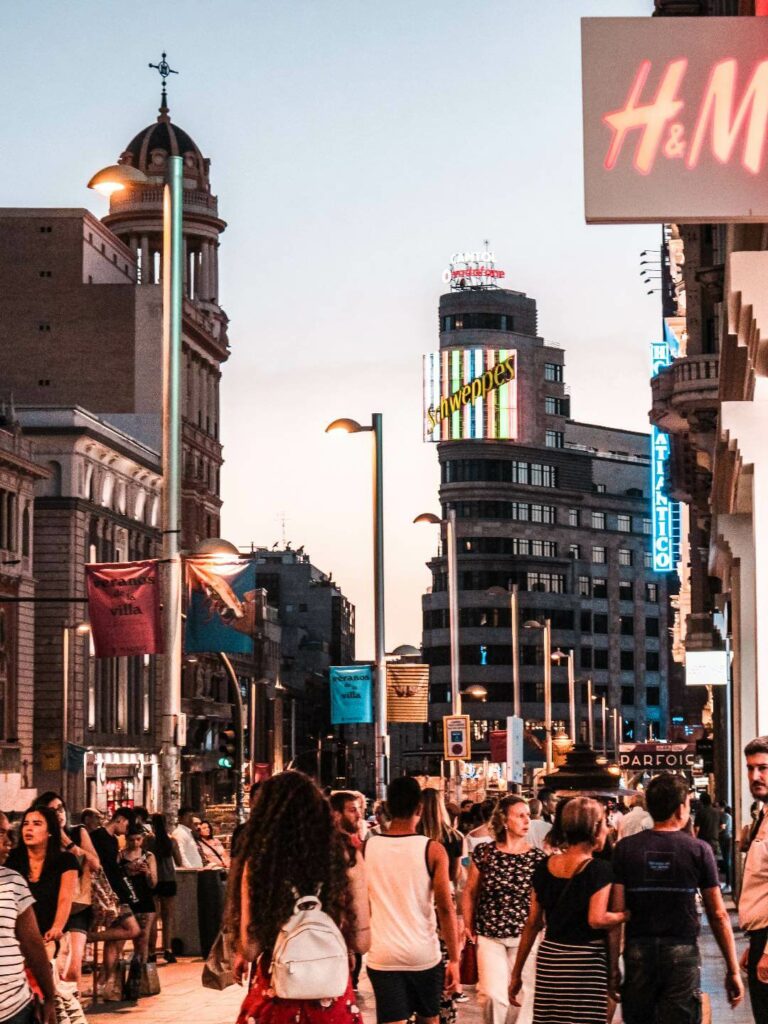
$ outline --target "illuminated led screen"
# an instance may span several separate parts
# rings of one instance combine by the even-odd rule
[[[517,439],[517,405],[516,351],[506,349],[469,348],[465,349],[446,349],[424,355],[424,440],[433,442],[474,439]]]
[[[680,504],[669,497],[667,490],[667,467],[671,454],[669,435],[652,424],[651,433],[651,498],[652,520],[652,547],[653,569],[657,572],[673,572],[679,559],[680,535]],[[673,362],[678,350],[677,338],[665,321],[664,330],[664,341],[652,343],[652,378]]]

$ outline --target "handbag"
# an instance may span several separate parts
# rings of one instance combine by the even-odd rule
[[[202,975],[202,987],[220,991],[236,983],[232,967],[232,953],[230,940],[227,932],[220,930],[212,946],[204,965]]]
[[[471,939],[467,939],[461,953],[459,969],[460,975],[460,981],[462,985],[476,985],[478,981],[477,946]]]
[[[142,963],[139,992],[140,997],[153,996],[159,994],[161,989],[158,971],[156,963]]]
[[[93,931],[105,930],[120,916],[120,901],[111,886],[102,867],[91,872],[91,905],[93,912],[93,921],[92,925]]]

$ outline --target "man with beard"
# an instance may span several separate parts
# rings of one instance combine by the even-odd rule
[[[739,922],[749,939],[749,947],[742,959],[742,967],[746,968],[753,1014],[756,1024],[768,1024],[768,882],[768,816],[765,811],[768,800],[768,736],[760,736],[748,743],[744,750],[748,779],[751,795],[760,805],[758,814],[750,832],[739,904]]]
[[[357,795],[348,791],[338,791],[331,794],[329,801],[335,825],[340,830],[355,849],[359,849],[362,845],[359,834],[359,828],[361,817]]]

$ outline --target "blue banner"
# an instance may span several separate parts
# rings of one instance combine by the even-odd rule
[[[373,722],[372,711],[372,669],[370,665],[358,666],[330,667],[331,724],[335,725],[369,723]]]
[[[241,562],[223,563],[204,558],[196,559],[187,559],[188,604],[184,646],[187,653],[218,652],[252,654],[256,621],[256,567],[254,562],[245,565]]]

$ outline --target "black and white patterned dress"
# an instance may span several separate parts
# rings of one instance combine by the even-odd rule
[[[532,849],[525,853],[507,853],[499,849],[494,841],[476,847],[472,854],[474,862],[481,876],[481,881],[475,916],[475,927],[478,934],[490,938],[503,939],[519,935],[524,927],[529,911],[533,874],[538,864],[547,858],[542,850]]]

